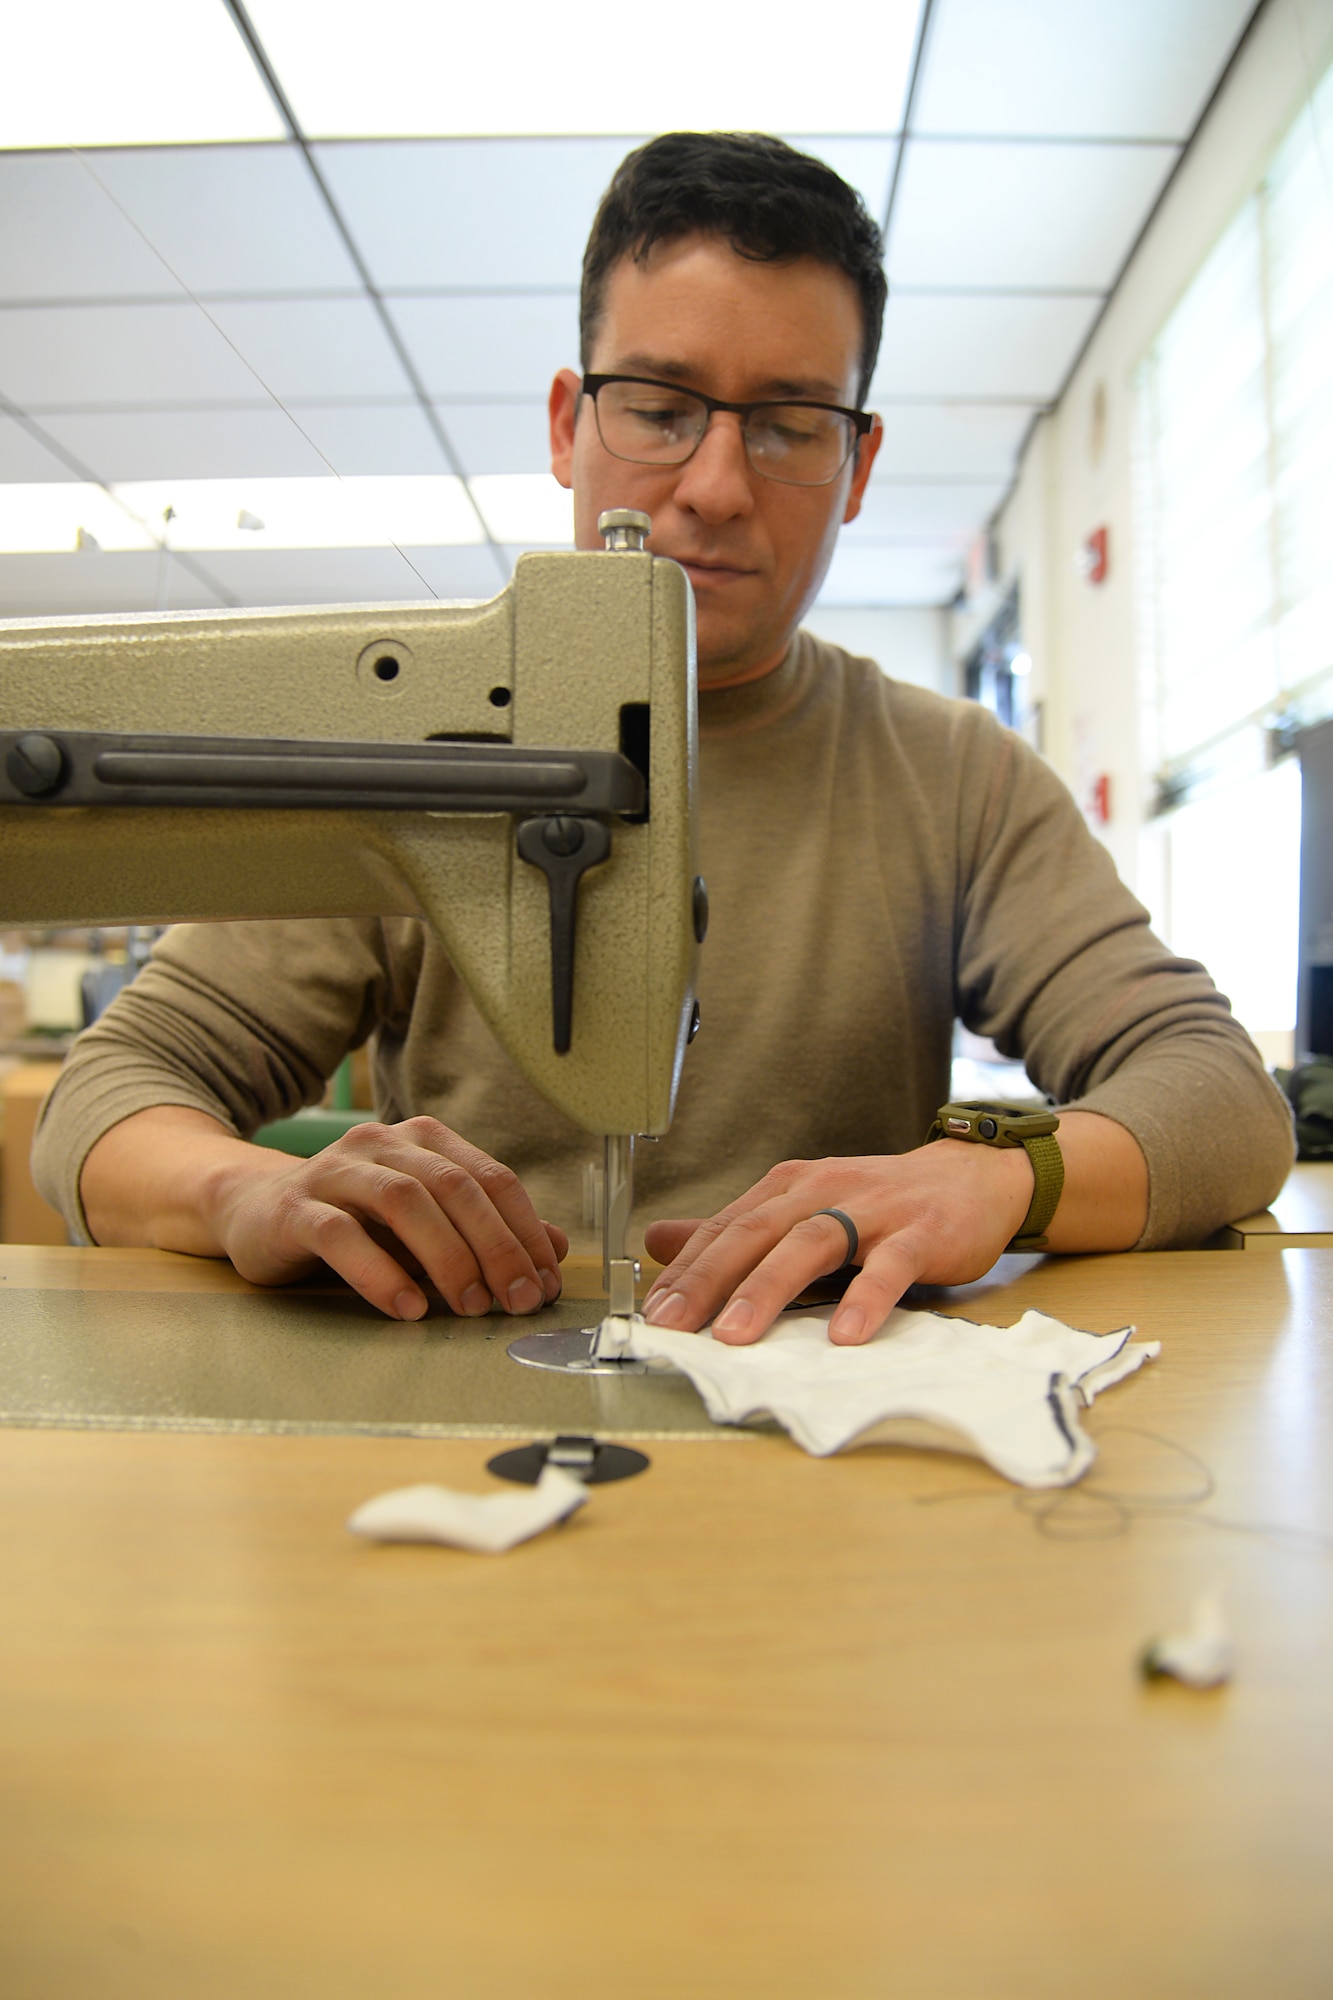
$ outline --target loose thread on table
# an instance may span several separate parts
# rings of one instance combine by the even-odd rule
[[[1000,1490],[958,1489],[950,1492],[916,1496],[917,1506],[966,1499],[1008,1499],[1015,1510],[1032,1520],[1037,1532],[1052,1540],[1077,1541],[1115,1539],[1128,1534],[1136,1519],[1172,1517],[1229,1533],[1248,1535],[1301,1552],[1333,1554],[1333,1533],[1280,1523],[1238,1521],[1192,1511],[1216,1495],[1216,1477],[1198,1454],[1174,1440],[1136,1425],[1104,1425],[1097,1435],[1117,1433],[1142,1437],[1186,1461],[1199,1475],[1196,1490],[1169,1496],[1130,1492],[1084,1482],[1054,1490],[1007,1492]]]

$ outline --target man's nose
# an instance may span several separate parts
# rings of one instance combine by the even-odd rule
[[[675,502],[709,521],[721,521],[749,514],[754,506],[753,474],[746,452],[741,418],[732,412],[714,411],[699,446],[684,466],[675,490]]]

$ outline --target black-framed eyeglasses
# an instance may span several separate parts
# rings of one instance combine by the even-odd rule
[[[739,417],[748,462],[758,474],[782,483],[814,488],[835,481],[876,419],[871,414],[841,406],[808,401],[729,402],[646,377],[590,374],[582,378],[582,392],[592,398],[600,441],[610,454],[631,463],[669,467],[685,464],[698,448],[715,412],[734,414]]]

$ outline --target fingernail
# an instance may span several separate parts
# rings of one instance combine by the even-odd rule
[[[477,1316],[489,1312],[491,1304],[491,1294],[480,1282],[474,1281],[463,1292],[460,1299],[461,1308],[464,1314]]]
[[[830,1336],[833,1341],[842,1344],[856,1344],[860,1342],[865,1325],[865,1314],[860,1308],[850,1307],[838,1313],[831,1322]]]
[[[534,1279],[524,1276],[512,1283],[509,1287],[506,1295],[511,1312],[518,1314],[531,1312],[544,1303],[542,1289]]]
[[[538,1275],[542,1283],[546,1301],[551,1302],[558,1298],[562,1289],[562,1281],[557,1271],[550,1267],[539,1267]]]
[[[685,1318],[687,1304],[685,1296],[682,1292],[671,1292],[654,1303],[651,1317],[654,1324],[670,1328],[677,1325]],[[650,1317],[645,1301],[645,1318]]]
[[[393,1310],[398,1319],[413,1321],[420,1319],[427,1311],[427,1302],[421,1294],[415,1291],[405,1289],[396,1296],[393,1302]]]
[[[743,1331],[750,1326],[755,1316],[755,1309],[752,1302],[744,1298],[733,1300],[713,1322],[713,1330],[724,1334]]]

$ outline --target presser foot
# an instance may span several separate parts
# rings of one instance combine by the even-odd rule
[[[570,1372],[625,1375],[646,1373],[646,1364],[635,1359],[601,1358],[592,1353],[597,1327],[559,1329],[553,1333],[521,1335],[509,1344],[507,1351],[515,1361],[534,1367]],[[641,1270],[636,1259],[616,1258],[606,1261],[608,1292],[607,1317],[633,1317],[636,1311],[636,1286]]]

